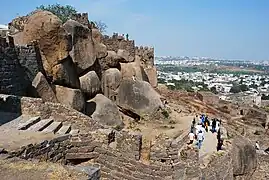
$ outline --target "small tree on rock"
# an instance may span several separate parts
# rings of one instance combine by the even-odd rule
[[[107,26],[104,22],[100,21],[94,21],[94,22],[96,26],[102,34],[106,32]]]
[[[45,10],[50,12],[59,17],[62,21],[64,24],[72,15],[77,13],[77,10],[73,7],[69,5],[67,5],[63,6],[57,3],[55,4],[46,6],[42,5],[36,8],[39,10]]]

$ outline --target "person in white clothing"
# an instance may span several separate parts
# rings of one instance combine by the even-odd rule
[[[189,134],[189,141],[190,139],[189,143],[186,143],[189,145],[193,143],[194,139],[195,136],[193,132],[191,131]]]
[[[256,150],[260,150],[260,145],[259,147],[258,141],[256,141],[255,146]]]
[[[201,149],[202,144],[204,137],[204,136],[201,130],[200,130],[197,136],[198,144],[198,149]]]

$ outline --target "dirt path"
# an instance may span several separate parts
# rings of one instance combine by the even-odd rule
[[[201,158],[201,159],[206,156],[209,155],[214,154],[212,153],[216,152],[217,140],[216,133],[214,133],[214,134],[209,131],[210,132],[205,132],[205,138],[201,148],[199,151],[199,158]]]

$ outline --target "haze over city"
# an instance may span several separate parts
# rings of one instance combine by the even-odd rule
[[[166,2],[159,0],[152,1],[136,0],[92,0],[88,1],[68,0],[63,1],[47,0],[37,0],[19,1],[11,0],[1,2],[1,10],[4,15],[0,17],[0,24],[7,24],[12,19],[19,15],[24,15],[31,11],[41,4],[45,5],[54,3],[69,4],[75,7],[79,12],[89,12],[89,19],[96,20],[101,20],[108,25],[107,34],[111,35],[115,32],[124,34],[128,33],[131,39],[135,39],[138,45],[146,44],[155,47],[156,56],[199,56],[229,59],[262,60],[269,60],[269,24],[268,20],[269,6],[269,1],[263,0],[256,1],[252,0],[247,1],[241,0],[234,1],[230,0],[215,1],[209,0],[200,1],[196,0],[183,1],[175,0],[170,0]]]

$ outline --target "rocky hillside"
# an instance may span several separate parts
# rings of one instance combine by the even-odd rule
[[[162,105],[159,94],[154,89],[157,85],[157,72],[153,62],[154,56],[154,49],[145,47],[135,47],[134,41],[127,40],[117,37],[111,37],[103,36],[97,28],[95,28],[85,15],[75,15],[63,24],[59,18],[50,12],[37,10],[28,16],[16,18],[9,25],[12,31],[8,37],[7,44],[3,38],[2,41],[7,45],[1,47],[5,55],[2,58],[9,62],[18,62],[8,65],[5,69],[1,69],[1,73],[6,74],[6,72],[12,70],[13,74],[22,84],[19,94],[16,88],[9,90],[2,90],[0,93],[19,95],[24,95],[34,97],[41,97],[44,102],[60,103],[73,108],[91,117],[103,125],[120,128],[124,126],[119,109],[123,112],[133,117],[137,117],[154,114]],[[0,81],[0,87],[15,85],[13,77],[7,77],[7,81]],[[10,56],[11,49],[18,53]],[[9,69],[14,66],[21,71],[14,72],[15,68]]]

